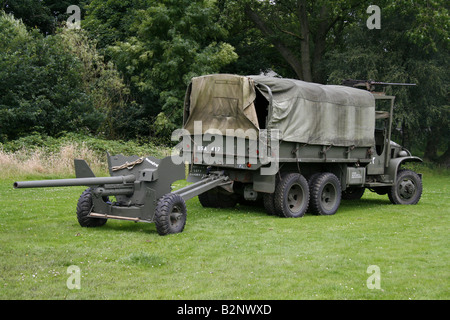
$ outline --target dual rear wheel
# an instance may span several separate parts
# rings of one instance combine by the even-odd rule
[[[312,213],[320,215],[331,215],[335,214],[340,204],[341,198],[341,186],[338,178],[332,173],[326,172],[313,175],[308,182],[300,173],[289,173],[282,175],[281,179],[277,182],[274,194],[264,194],[264,204],[266,211],[270,214],[276,214],[283,217],[291,217],[295,218],[304,216],[308,209]]]

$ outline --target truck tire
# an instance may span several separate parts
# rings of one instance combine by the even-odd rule
[[[338,178],[334,174],[326,172],[318,176],[312,182],[310,191],[311,193],[311,212],[315,214],[322,215],[331,215],[335,214],[339,207],[341,200],[341,186]]]
[[[389,189],[388,196],[391,202],[395,204],[413,205],[418,203],[421,197],[423,188],[421,179],[418,174],[411,170],[403,170],[398,171],[397,178],[394,185]]]
[[[274,197],[275,193],[264,193],[263,198],[263,204],[266,211],[268,215],[279,215],[277,211],[276,210],[274,202]],[[276,175],[275,184],[275,190],[276,188],[276,187],[279,183],[281,178],[286,174],[285,172],[281,173],[280,171],[280,173]]]
[[[203,207],[208,208],[213,207],[213,205],[211,201],[210,200],[209,192],[205,192],[199,195],[198,194],[198,198],[200,203]]]
[[[213,189],[199,195],[198,198],[203,207],[218,208],[231,208],[235,207],[238,201],[238,195],[222,190]]]
[[[108,219],[88,217],[92,209],[93,204],[92,199],[92,193],[90,188],[87,188],[81,195],[78,200],[76,214],[77,212],[77,219],[81,227],[99,227],[104,225]]]
[[[164,235],[178,233],[182,232],[185,226],[186,221],[187,217],[187,211],[185,202],[181,196],[172,193],[168,193],[159,199],[155,211],[155,223],[158,234],[163,236]]]
[[[278,184],[277,184],[274,195],[274,207],[276,212],[283,217],[296,218],[304,216],[308,207],[309,201],[309,191],[308,184],[305,178],[298,173],[290,173],[283,176]]]
[[[310,191],[310,198],[308,207],[307,212],[308,213],[314,213],[312,210],[312,205],[311,201],[312,201],[311,195],[311,191],[312,185],[316,178],[322,174],[322,172],[317,172],[311,175],[307,178],[308,183],[308,187]]]
[[[274,193],[265,193],[263,197],[263,201],[264,207],[268,215],[275,215],[277,214],[275,209],[274,202]]]
[[[363,195],[365,191],[365,188],[361,187],[349,187],[344,191],[342,191],[342,199],[347,200],[360,200]]]

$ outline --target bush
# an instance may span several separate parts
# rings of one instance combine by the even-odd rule
[[[87,38],[83,31],[62,29],[56,35],[44,36],[36,30],[28,31],[22,21],[15,20],[13,16],[0,11],[0,123],[9,125],[2,125],[0,133],[0,142],[18,138],[36,132],[46,135],[55,136],[64,131],[95,133],[101,132],[106,137],[113,138],[129,136],[120,132],[128,133],[121,125],[121,115],[125,113],[128,90],[112,63],[105,63],[103,58],[96,50],[95,43]]]
[[[0,16],[0,123],[9,125],[3,125],[0,138],[4,141],[8,139],[14,139],[34,131],[47,134],[54,135],[64,130],[77,130],[81,128],[87,128],[91,131],[95,131],[100,125],[103,119],[103,114],[93,108],[92,97],[86,94],[81,86],[81,65],[77,58],[69,52],[60,37],[54,36],[43,37],[37,30],[27,31],[23,23],[2,12]]]
[[[67,133],[58,138],[42,135],[38,133],[37,133],[2,144],[0,142],[0,165],[3,177],[15,177],[27,175],[53,175],[58,176],[62,175],[73,176],[74,170],[73,159],[78,158],[86,160],[93,170],[100,175],[107,175],[107,162],[106,153],[115,154],[146,156],[152,156],[160,158],[170,155],[170,148],[157,146],[152,143],[140,143],[136,141],[115,141],[73,133]]]

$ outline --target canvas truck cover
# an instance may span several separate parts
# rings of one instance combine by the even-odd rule
[[[202,134],[207,133],[221,133],[225,136],[227,128],[236,130],[238,135],[248,129],[258,130],[259,126],[253,102],[255,101],[256,95],[254,82],[251,78],[240,76],[224,74],[217,74],[193,78],[187,90],[185,101],[184,128],[192,134],[194,133],[194,121],[202,121]]]
[[[363,90],[344,86],[324,85],[297,80],[262,76],[243,76],[219,74],[193,78],[186,95],[185,106],[185,129],[189,130],[192,135],[194,121],[202,121],[202,133],[211,132],[218,128],[225,136],[227,129],[243,129],[239,133],[248,129],[259,129],[257,113],[258,107],[254,105],[257,89],[268,101],[272,101],[267,129],[276,129],[280,131],[281,140],[286,141],[319,145],[352,146],[368,147],[373,145],[374,141],[375,111],[375,99],[370,92]]]

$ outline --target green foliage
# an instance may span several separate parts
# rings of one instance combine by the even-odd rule
[[[92,107],[92,97],[86,94],[79,85],[82,81],[80,72],[81,64],[70,52],[58,36],[52,36],[44,37],[35,30],[28,32],[23,23],[16,20],[11,16],[0,12],[0,107],[1,139],[13,138],[35,131],[53,135],[65,130],[74,131],[85,128],[89,130],[96,130],[103,119],[102,114]]]
[[[424,158],[436,161],[438,149],[446,150],[450,136],[448,117],[448,92],[450,84],[448,79],[449,57],[448,47],[450,36],[448,25],[448,13],[442,1],[435,1],[430,5],[416,3],[412,6],[409,0],[383,3],[381,30],[367,30],[364,18],[352,25],[346,38],[340,45],[327,53],[326,62],[329,83],[339,83],[345,78],[364,79],[391,82],[416,83],[417,87],[392,87],[387,92],[396,96],[396,105],[394,127],[398,129],[395,136],[407,147],[416,150],[425,150]],[[447,16],[447,23],[442,23],[442,16]],[[434,23],[425,23],[432,20]]]
[[[448,50],[450,45],[450,40],[449,36],[450,32],[449,6],[447,1],[441,0],[425,1],[427,2],[417,1],[399,0],[401,1],[390,2],[386,1],[383,12],[389,15],[399,15],[401,19],[389,22],[404,30],[405,40],[414,44],[421,48],[425,53],[436,52],[442,49]],[[404,28],[407,24],[408,28]]]
[[[30,29],[36,28],[42,33],[46,35],[55,33],[58,26],[64,24],[69,15],[66,13],[67,9],[70,5],[78,5],[83,12],[83,0],[39,0],[41,1],[33,0],[0,0],[0,10],[14,15],[16,19],[21,19],[26,26]]]
[[[22,20],[24,24],[31,28],[36,28],[43,31],[44,33],[53,31],[55,27],[55,22],[52,16],[50,8],[46,6],[43,1],[27,0],[2,0],[0,3],[0,9],[7,13],[13,14],[17,18]]]
[[[126,131],[131,127],[128,122],[124,123],[123,118],[127,116],[129,107],[134,103],[129,102],[130,96],[129,88],[124,83],[119,73],[111,61],[106,63],[103,56],[98,53],[95,40],[90,40],[87,35],[83,30],[70,30],[64,29],[58,34],[64,44],[78,60],[81,64],[79,71],[81,78],[80,88],[87,95],[92,98],[93,107],[95,111],[102,114],[102,122],[98,129],[101,134],[109,138],[119,138],[132,136]]]
[[[25,26],[20,20],[16,20],[11,16],[1,12],[0,19],[0,117],[1,128],[0,140],[15,139],[34,131],[53,136],[63,131],[84,132],[100,132],[111,138],[123,136],[118,133],[125,130],[120,121],[126,107],[129,92],[112,63],[105,63],[103,57],[97,53],[94,41],[89,40],[83,31],[62,29],[58,34],[44,37],[36,30],[27,31]]]
[[[55,153],[60,151],[62,147],[69,145],[83,145],[97,156],[103,160],[107,151],[111,154],[136,155],[144,156],[145,155],[152,155],[156,157],[162,157],[168,155],[170,152],[169,148],[158,146],[151,142],[141,142],[137,140],[130,141],[116,140],[110,140],[98,137],[75,133],[64,133],[57,137],[53,137],[35,132],[27,136],[0,144],[0,150],[7,153],[15,153],[23,149],[31,151],[38,151],[42,153]]]
[[[228,35],[226,39],[235,49],[239,58],[221,69],[225,73],[248,75],[258,74],[272,70],[285,77],[295,77],[295,74],[288,64],[279,54],[268,38],[246,18],[243,8],[244,1],[232,1],[222,0],[218,2],[217,6],[220,13],[219,22],[227,31]]]
[[[136,30],[134,30],[137,19],[138,10],[144,10],[148,4],[148,0],[111,0],[107,1],[97,0],[91,0],[85,7],[86,11],[86,15],[82,23],[82,27],[90,31],[93,37],[98,41],[99,47],[103,49],[111,45],[113,45],[118,41],[123,41],[129,37]]]
[[[192,77],[200,75],[219,72],[221,68],[237,59],[234,48],[225,42],[226,30],[217,23],[218,12],[213,2],[207,1],[168,0],[164,1],[110,1],[106,2],[93,0],[88,7],[86,22],[86,28],[92,31],[102,29],[101,44],[106,46],[106,54],[110,56],[129,83],[134,99],[145,108],[144,115],[148,123],[153,123],[153,133],[166,133],[181,125],[183,100],[186,87]],[[146,125],[142,133],[149,133]],[[123,19],[127,22],[123,24],[118,22]]]

